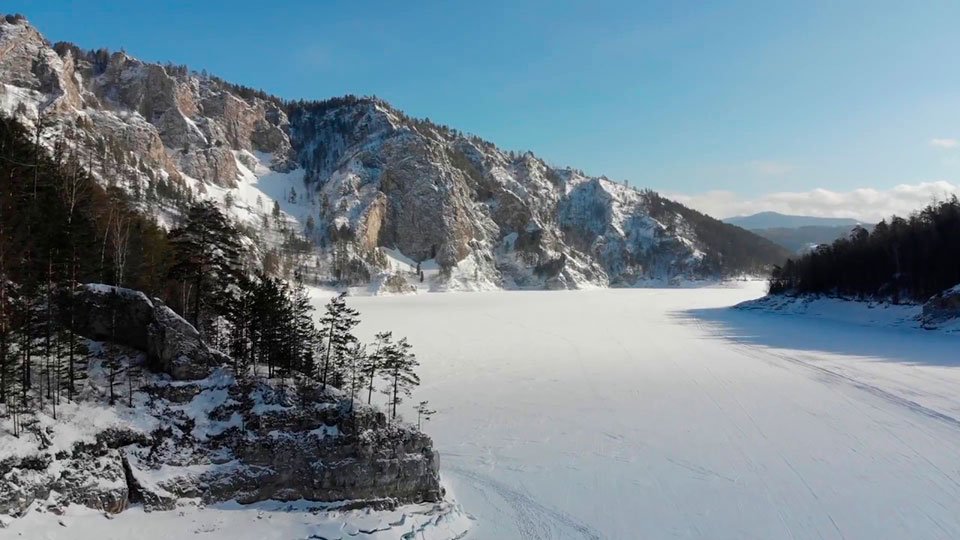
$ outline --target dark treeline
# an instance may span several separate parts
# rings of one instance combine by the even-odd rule
[[[960,282],[960,201],[954,196],[947,200],[930,205],[906,219],[897,217],[882,221],[870,232],[858,226],[847,238],[839,239],[831,245],[822,245],[800,258],[788,261],[772,273],[769,283],[770,293],[820,293],[899,301],[922,301]]]
[[[0,117],[0,400],[14,417],[15,433],[19,430],[18,416],[33,403],[40,407],[49,406],[54,414],[62,392],[72,398],[84,373],[85,352],[82,341],[60,322],[73,319],[72,295],[62,294],[81,282],[121,283],[162,297],[167,283],[166,262],[170,245],[162,229],[135,212],[123,192],[104,189],[87,174],[79,158],[64,141],[56,141],[50,154],[41,147],[43,125],[30,132],[14,120]]]

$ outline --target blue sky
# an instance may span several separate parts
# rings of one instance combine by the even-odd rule
[[[818,188],[843,195],[864,187],[890,197],[897,184],[952,186],[960,185],[960,142],[960,97],[960,2],[682,2],[499,2],[362,2],[298,1],[243,2],[31,1],[5,0],[3,11],[24,13],[51,41],[68,40],[87,48],[121,49],[146,60],[178,62],[289,98],[321,98],[348,93],[379,95],[413,116],[423,116],[481,136],[509,149],[529,149],[550,161],[672,194],[687,194],[690,203],[718,214],[740,212],[744,200],[762,201],[778,210],[768,195],[782,192],[815,193]],[[828,213],[863,211],[850,205],[872,204],[869,197],[847,201]]]

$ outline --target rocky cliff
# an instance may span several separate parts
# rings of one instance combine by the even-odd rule
[[[552,166],[530,153],[505,152],[488,142],[430,122],[410,118],[380,99],[347,97],[317,102],[288,102],[179,66],[144,63],[121,52],[85,51],[65,42],[52,45],[23,18],[8,16],[0,22],[0,109],[38,127],[40,138],[52,151],[73,152],[104,182],[127,189],[145,210],[165,223],[176,219],[178,205],[197,197],[217,199],[265,249],[289,243],[289,233],[302,234],[321,247],[321,263],[334,245],[349,252],[361,282],[390,267],[382,252],[387,247],[404,260],[436,265],[428,284],[434,288],[575,288],[587,286],[633,286],[650,279],[693,278],[756,272],[785,258],[786,252],[774,244],[681,207],[664,212],[660,197],[569,168]]]
[[[401,422],[389,422],[381,411],[346,399],[335,388],[321,391],[315,384],[235,379],[228,359],[201,341],[192,326],[164,306],[136,291],[105,286],[86,286],[76,295],[77,331],[94,340],[90,342],[92,360],[76,399],[64,402],[55,415],[37,414],[14,441],[13,436],[0,447],[0,515],[18,516],[34,503],[56,513],[72,502],[111,513],[121,512],[131,503],[140,503],[147,511],[170,509],[188,498],[206,503],[309,500],[328,502],[339,508],[371,506],[382,508],[404,503],[440,503],[443,492],[439,482],[439,458],[428,436]]]

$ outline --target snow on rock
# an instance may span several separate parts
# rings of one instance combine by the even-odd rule
[[[79,287],[75,304],[76,332],[92,336],[106,335],[116,343],[88,342],[87,376],[74,399],[65,399],[56,409],[35,399],[30,412],[20,415],[19,437],[15,437],[11,416],[3,419],[0,426],[5,432],[0,441],[0,515],[21,516],[31,507],[58,514],[74,503],[110,513],[122,512],[133,503],[148,511],[170,510],[191,499],[205,504],[303,500],[337,504],[337,508],[373,507],[394,510],[403,504],[435,503],[430,512],[439,521],[448,513],[439,480],[439,457],[430,438],[414,427],[397,420],[390,421],[382,411],[352,400],[336,389],[310,382],[234,376],[230,359],[206,345],[189,324],[160,303],[134,291],[98,285]],[[424,518],[416,526],[433,527]],[[411,517],[401,512],[402,524]]]
[[[768,295],[761,298],[737,304],[736,309],[747,310],[758,310],[787,315],[800,315],[814,317],[830,321],[845,322],[868,325],[897,326],[917,326],[917,319],[920,313],[920,307],[912,304],[904,304],[896,305],[888,302],[868,301],[860,301],[823,295]]]
[[[500,288],[561,289],[635,285],[639,280],[704,278],[719,271],[705,260],[722,261],[723,243],[699,237],[691,223],[679,215],[656,215],[649,194],[569,168],[554,167],[530,153],[506,152],[479,138],[407,116],[380,99],[348,97],[294,104],[177,66],[146,63],[122,53],[87,52],[67,43],[53,47],[26,20],[0,20],[0,109],[32,126],[39,114],[46,120],[40,142],[51,149],[56,140],[65,140],[102,182],[125,189],[141,210],[168,228],[176,225],[186,204],[195,199],[215,200],[240,226],[250,249],[262,258],[286,245],[291,267],[313,275],[316,281],[333,281],[331,249],[344,240],[352,245],[350,276],[336,278],[352,286],[368,286],[371,294],[413,291],[480,291]],[[434,261],[439,271],[423,279],[401,276],[412,287],[404,287],[385,264],[381,249],[402,253],[413,261]],[[106,163],[103,155],[123,155]]]
[[[928,300],[922,307],[920,318],[922,325],[926,328],[938,328],[950,330],[960,331],[960,284],[957,285],[938,294]]]

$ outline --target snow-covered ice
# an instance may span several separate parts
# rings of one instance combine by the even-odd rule
[[[905,328],[824,320],[820,318],[733,310],[727,307],[762,294],[764,285],[756,281],[743,287],[447,294],[351,298],[362,314],[364,338],[384,328],[409,337],[420,360],[423,384],[411,402],[427,399],[439,412],[425,428],[441,451],[441,472],[465,510],[478,521],[467,538],[634,538],[881,539],[960,538],[960,341],[956,335]]]
[[[314,513],[305,503],[214,506],[145,514],[137,507],[108,520],[97,513],[73,506],[64,517],[33,512],[0,531],[0,537],[98,539],[134,537],[150,540],[198,535],[209,539],[284,538],[391,538],[413,531],[411,538],[456,538],[473,518],[467,539],[830,539],[960,539],[960,336],[897,325],[899,317],[841,321],[804,314],[729,309],[732,305],[762,295],[762,282],[715,287],[547,292],[497,292],[349,298],[364,316],[359,330],[366,340],[382,329],[410,339],[420,360],[423,385],[406,405],[405,416],[415,421],[411,405],[425,398],[439,413],[424,426],[441,452],[441,472],[455,505],[426,516],[415,506],[392,512]],[[316,292],[318,306],[332,293]]]

